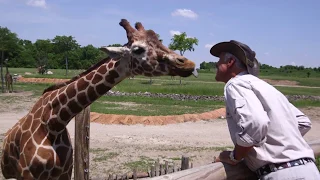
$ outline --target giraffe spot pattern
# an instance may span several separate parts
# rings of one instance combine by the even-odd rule
[[[88,103],[89,105],[89,101],[87,100],[87,96],[85,92],[81,92],[77,94],[77,99],[79,103],[83,106],[87,105]]]
[[[77,92],[75,88],[75,83],[73,83],[69,85],[66,90],[67,97],[70,99],[75,96]]]
[[[94,73],[95,72],[92,72],[90,73],[86,76],[85,76],[88,81],[91,81],[93,77]]]
[[[112,69],[114,64],[115,63],[111,62],[108,64],[108,69]]]
[[[97,73],[98,72],[101,74],[105,74],[107,71],[107,67],[103,65],[103,67],[102,65],[99,69],[98,67]]]
[[[67,120],[69,119],[71,115],[69,113],[65,107],[61,109],[59,114],[62,121]]]
[[[89,83],[88,82],[83,79],[85,78],[83,78],[79,79],[79,81],[77,83],[77,85],[78,91],[82,91],[86,89],[87,87],[88,85],[89,87]]]
[[[58,106],[59,108],[60,106],[61,105],[65,105],[67,102],[67,96],[64,94],[60,94],[58,97],[61,104],[57,104]]]
[[[41,175],[37,172],[41,172],[44,171],[45,167],[44,168],[43,162],[42,164],[38,158],[34,158],[32,164],[33,162],[33,166],[31,166],[29,170],[30,170],[30,171],[34,176],[34,178],[39,178],[39,175]]]
[[[81,105],[80,107],[78,103],[78,101],[77,103],[74,99],[70,101],[69,102],[67,105],[71,111],[71,112],[75,114],[80,112],[82,109]]]
[[[101,75],[97,74],[95,74],[93,79],[92,82],[93,86],[94,85],[100,82],[103,78]]]
[[[87,93],[89,98],[91,102],[95,100],[96,98],[97,100],[98,95],[97,95],[93,86],[89,86],[88,91]]]

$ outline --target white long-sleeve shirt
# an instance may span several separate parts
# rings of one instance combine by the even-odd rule
[[[227,82],[225,86],[224,91],[226,106],[226,116],[231,138],[234,144],[246,147],[253,146],[255,147],[249,152],[245,158],[245,162],[250,169],[254,171],[266,164],[285,162],[305,157],[314,158],[314,153],[303,137],[311,128],[311,121],[303,113],[290,103],[284,95],[272,86],[260,79],[252,75],[242,72]]]

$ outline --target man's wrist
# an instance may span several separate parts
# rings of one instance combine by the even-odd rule
[[[235,157],[235,150],[234,150],[232,151],[231,151],[229,155],[229,159],[233,162],[237,163],[243,160],[241,159],[242,160],[237,160]]]

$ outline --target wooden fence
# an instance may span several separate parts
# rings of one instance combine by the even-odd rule
[[[214,180],[225,179],[249,179],[257,179],[254,173],[247,168],[243,163],[239,163],[238,165],[234,166],[229,165],[218,162],[198,167],[193,167],[192,163],[189,163],[189,157],[182,156],[181,162],[181,166],[179,167],[174,164],[170,164],[167,162],[160,164],[158,160],[150,168],[150,172],[138,172],[135,170],[131,173],[120,175],[113,175],[111,173],[107,179],[110,180],[133,179],[154,180],[179,180],[186,179],[191,180],[196,179],[207,180],[216,179]],[[85,109],[75,117],[75,150],[74,165],[75,163],[74,179],[79,180],[89,180],[89,156],[90,124],[90,106]],[[312,142],[308,142],[311,147],[315,153],[316,156],[320,156],[320,139]]]

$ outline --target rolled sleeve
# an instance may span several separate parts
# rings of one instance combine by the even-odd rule
[[[268,129],[268,125],[270,121],[269,118],[263,108],[262,104],[252,90],[246,88],[238,85],[231,84],[227,87],[226,92],[227,105],[232,112],[234,122],[238,127],[236,131],[230,133],[234,133],[237,144],[244,147],[259,146],[265,142]]]
[[[293,105],[290,102],[290,106],[291,110],[295,117],[298,124],[298,128],[302,136],[303,136],[311,129],[312,125],[311,120],[303,113],[297,108]]]

